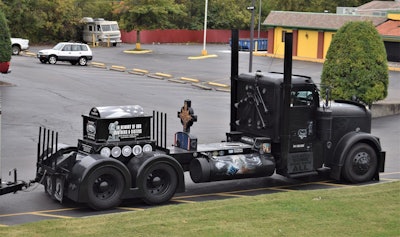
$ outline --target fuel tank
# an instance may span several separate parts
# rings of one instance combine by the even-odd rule
[[[236,179],[258,177],[271,176],[275,170],[275,162],[273,156],[269,154],[250,153],[252,154],[241,154],[222,156],[214,156],[210,158],[204,158],[204,157],[193,159],[190,165],[190,174],[193,182],[197,183],[213,181]]]

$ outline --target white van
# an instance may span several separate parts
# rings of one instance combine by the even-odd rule
[[[102,42],[115,46],[119,43],[121,43],[121,35],[117,21],[109,21],[102,18],[96,18],[94,19],[90,17],[85,17],[80,21],[84,24],[83,29],[83,41],[93,45]]]

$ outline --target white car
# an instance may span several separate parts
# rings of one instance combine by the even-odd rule
[[[59,43],[51,49],[40,50],[37,54],[37,58],[39,58],[40,62],[45,63],[49,62],[51,64],[56,64],[57,61],[67,61],[74,65],[78,64],[82,66],[87,65],[87,62],[93,58],[91,49],[87,44],[81,43],[63,42]]]
[[[28,39],[18,38],[11,38],[12,48],[12,54],[14,55],[18,55],[21,51],[30,49],[29,48],[29,41]]]

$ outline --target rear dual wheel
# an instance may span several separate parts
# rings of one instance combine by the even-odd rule
[[[87,189],[88,205],[92,208],[96,210],[100,210],[109,209],[117,206],[121,203],[122,199],[122,195],[125,187],[125,182],[123,177],[120,171],[115,168],[111,167],[103,167],[95,170],[89,177],[87,183]]]
[[[162,162],[158,162],[151,165],[144,171],[142,180],[140,184],[140,189],[143,190],[144,194],[143,200],[147,203],[151,205],[160,204],[167,202],[172,198],[176,191],[178,184],[178,177],[177,173],[173,167],[167,163]]]

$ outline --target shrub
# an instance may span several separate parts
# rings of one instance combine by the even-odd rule
[[[11,59],[12,50],[11,45],[10,33],[6,20],[4,13],[1,10],[0,13],[0,58],[0,62],[9,62]]]
[[[322,84],[331,88],[331,99],[341,99],[350,100],[355,97],[369,106],[375,101],[381,100],[387,97],[388,77],[388,68],[386,51],[382,40],[379,34],[371,22],[361,21],[349,22],[340,28],[333,38],[324,63],[321,79]]]

